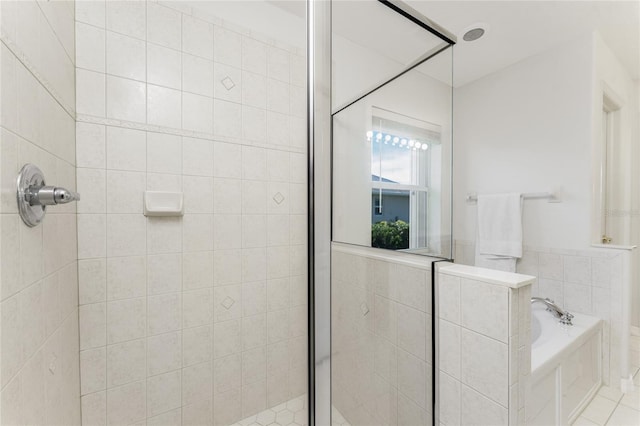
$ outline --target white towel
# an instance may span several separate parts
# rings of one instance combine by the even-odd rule
[[[522,194],[495,194],[493,195],[479,195],[477,208],[478,214],[477,218],[476,247],[475,265],[480,267],[515,272],[517,258],[522,257]]]

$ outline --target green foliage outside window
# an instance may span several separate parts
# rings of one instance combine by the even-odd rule
[[[372,231],[371,235],[372,241],[372,247],[390,249],[396,250],[409,248],[409,224],[401,220],[398,220],[393,222],[384,221],[378,222],[372,225]]]

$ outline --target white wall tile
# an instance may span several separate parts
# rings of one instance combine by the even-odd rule
[[[138,298],[134,299],[128,299],[113,301],[107,303],[107,344],[113,344],[125,341],[144,337],[147,317],[146,312],[146,302],[144,298]]]
[[[238,103],[242,102],[243,92],[242,76],[243,74],[239,68],[233,67],[222,63],[214,62],[213,77],[213,96],[218,99],[221,99]]]
[[[148,378],[147,381],[147,416],[151,417],[172,409],[181,407],[182,383],[182,375],[180,370],[171,372]]]
[[[267,75],[271,78],[287,83],[289,83],[290,64],[290,56],[287,51],[275,47],[269,46],[267,49]]]
[[[188,366],[204,362],[210,360],[212,356],[213,340],[213,325],[207,325],[205,326],[183,329],[183,340],[182,363],[183,366]]]
[[[214,322],[220,322],[234,319],[241,318],[242,314],[242,287],[238,284],[234,285],[227,285],[215,287],[213,292],[214,302],[214,306],[213,310],[214,316]],[[250,303],[254,303],[255,295],[252,294],[252,299],[248,299]]]
[[[202,251],[204,252],[183,253],[183,289],[188,290],[200,288],[209,287],[213,285],[214,265],[214,253],[211,251]]]
[[[146,2],[106,1],[106,28],[112,31],[138,38],[144,40],[146,33]]]
[[[185,252],[200,251],[212,251],[214,246],[213,229],[213,217],[210,215],[187,215],[183,217],[183,249]],[[216,270],[214,267],[214,274]]]
[[[240,104],[216,99],[214,99],[214,134],[224,136],[234,137],[238,138],[242,136],[242,108]]]
[[[155,416],[160,413],[180,407],[181,403],[182,387],[182,378],[181,371],[177,370],[169,373],[162,374],[158,376],[150,377],[147,381],[147,416]]]
[[[242,74],[242,101],[243,105],[256,107],[257,108],[265,109],[267,104],[267,79],[262,75],[251,72],[243,71]]]
[[[106,168],[106,130],[104,126],[93,124],[78,122],[76,124],[76,145],[77,167],[102,168]],[[104,101],[103,106],[104,109]]]
[[[242,50],[242,38],[240,34],[222,27],[216,25],[214,28],[214,60],[217,62],[233,66],[238,68],[242,66],[242,58],[241,54]]]
[[[181,49],[181,14],[173,9],[151,2],[147,2],[147,41],[177,50]]]
[[[106,344],[106,313],[107,311],[105,303],[97,303],[88,305],[80,306],[79,311],[80,337],[80,349],[88,349],[103,346]]]
[[[181,92],[177,90],[149,84],[147,87],[147,105],[146,115],[147,123],[150,124],[178,129],[181,128],[181,116],[182,112],[181,97]]]
[[[214,147],[213,143],[208,140],[189,138],[184,137],[183,140],[183,174],[187,175],[206,176],[213,176],[213,169]]]
[[[241,178],[242,176],[241,170],[242,162],[242,146],[234,144],[219,142],[214,142],[213,171],[213,175],[216,177]]]
[[[75,17],[77,21],[84,22],[101,28],[105,28],[106,9],[104,0],[98,0],[90,2],[79,2],[75,3]]]
[[[144,216],[140,216],[131,214],[111,214],[107,216],[107,256],[127,256],[144,255],[146,248],[146,222]]]
[[[104,30],[93,26],[81,23],[76,23],[76,36],[77,40],[76,47],[76,66],[82,68],[93,71],[105,73],[105,69],[106,48],[106,34]]]
[[[265,142],[266,138],[266,111],[260,108],[251,107],[247,106],[243,106],[242,109],[243,137],[246,139],[257,142]]]
[[[182,365],[182,332],[172,332],[148,337],[147,338],[146,346],[147,350],[146,367],[148,376],[153,376],[171,371],[180,369]]]
[[[145,84],[140,82],[123,78],[107,75],[106,80],[106,117],[111,118],[143,123],[146,122],[147,89]]]
[[[182,249],[182,222],[179,217],[152,217],[147,220],[147,237],[146,246],[148,254],[171,253],[179,253]]]
[[[152,417],[147,417],[147,425],[150,426],[175,425],[182,425],[182,408],[178,408]],[[191,424],[186,422],[185,422],[185,424]]]
[[[214,394],[219,395],[241,387],[241,356],[238,354],[218,359],[214,361]]]
[[[23,345],[21,337],[19,309],[18,297],[16,296],[2,302],[1,306],[2,330],[2,338],[3,356],[0,362],[2,377],[2,385],[5,386],[9,381],[19,370],[23,361]]]
[[[509,323],[503,319],[508,318],[509,308],[509,290],[505,287],[487,284],[479,281],[464,279],[461,280],[461,323],[464,327],[477,332],[501,341],[507,344],[509,335]]]
[[[179,330],[182,325],[182,297],[181,293],[171,293],[148,297],[147,307],[148,317],[148,334],[152,335]]]
[[[77,213],[106,213],[106,174],[104,170],[98,169],[94,169],[78,168],[76,172],[77,178],[77,190],[82,196],[82,202],[77,205]]]
[[[290,123],[289,125],[290,120],[288,115],[272,111],[267,111],[267,126],[266,128],[267,136],[266,140],[270,145],[289,146]]]
[[[212,396],[213,368],[211,362],[204,362],[206,363],[197,364],[192,366],[186,367],[182,370],[182,396],[183,404],[190,404],[204,400],[210,400]]]
[[[106,113],[106,91],[105,74],[79,69],[76,72],[76,83],[78,95],[76,99],[76,109],[79,114],[86,114],[100,117],[104,117]]]
[[[289,85],[280,81],[269,78],[266,85],[266,108],[271,111],[278,112],[284,114],[289,114],[290,102],[290,96]],[[292,110],[294,113],[296,110]]]
[[[106,253],[106,216],[99,214],[90,214],[92,215],[79,214],[77,218],[78,234],[78,259],[84,259],[89,258],[104,257]]]
[[[201,289],[183,293],[183,320],[182,320],[184,328],[189,328],[209,324],[213,322],[213,294],[212,289]]]
[[[572,283],[587,285],[591,283],[592,270],[591,269],[591,260],[589,257],[579,256],[563,256],[564,274],[564,281]]]
[[[106,188],[107,206],[107,213],[142,213],[143,196],[146,186],[146,177],[145,173],[112,170],[108,170],[106,174],[107,182]]]
[[[215,360],[241,351],[241,324],[240,320],[232,320],[214,324],[214,333],[213,356]]]
[[[182,75],[181,53],[176,50],[152,44],[147,44],[147,69],[147,82],[152,84],[177,89],[181,89]]]
[[[182,267],[183,269],[182,256],[180,253],[164,254],[147,256],[147,291],[149,295],[177,292],[182,290]]]
[[[107,359],[106,363],[107,367],[107,386],[110,388],[146,378],[146,344],[145,339],[140,339],[113,345],[107,346]]]
[[[132,424],[137,421],[145,419],[146,411],[146,386],[145,381],[140,381],[111,389],[107,391],[107,424],[111,425]]]
[[[398,320],[397,318],[398,329],[397,333],[398,345],[400,348],[421,359],[426,361],[431,360],[426,358],[426,350],[427,330],[426,315],[421,311],[399,304],[397,310]]]
[[[146,66],[145,62],[146,54],[145,50],[146,46],[145,42],[131,37],[109,31],[106,31],[106,73],[112,75],[140,81],[144,81]]]
[[[134,257],[112,257],[107,259],[106,268],[107,300],[127,299],[137,297],[141,297],[146,295],[146,260],[144,256],[136,256]]]
[[[182,54],[182,87],[184,91],[210,97],[213,97],[214,89],[214,65],[212,61],[201,57],[188,54]]]
[[[445,320],[438,321],[438,330],[439,339],[438,343],[439,351],[439,369],[454,378],[460,381],[461,352],[461,327]]]
[[[461,420],[462,424],[478,424],[505,425],[509,424],[508,417],[508,410],[502,406],[486,398],[482,395],[467,386],[462,385],[461,394]]]
[[[210,134],[213,133],[213,99],[203,96],[187,93],[183,93],[182,98],[182,129]]]
[[[242,69],[266,76],[267,68],[267,63],[266,44],[246,36],[242,36]]]
[[[146,152],[147,158],[147,172],[179,174],[182,172],[182,140],[179,136],[160,133],[147,132],[147,148]]]
[[[190,16],[183,15],[182,26],[182,47],[183,51],[188,53],[208,59],[213,59],[213,26],[206,22]]]
[[[439,283],[438,284],[439,306],[446,307],[446,309],[439,309],[439,313],[440,317],[456,324],[461,324],[461,315],[460,302],[461,298],[460,293],[461,289],[460,284],[460,278],[444,274],[438,274]]]
[[[101,302],[106,300],[106,259],[89,259],[87,260],[82,260],[78,262],[79,300],[80,305]]]
[[[398,390],[421,407],[427,408],[427,371],[428,367],[425,362],[400,349],[398,352]]]
[[[494,400],[504,406],[508,406],[508,393],[509,389],[508,382],[508,348],[506,344],[467,330],[463,329],[461,333],[461,372],[462,382]],[[475,356],[483,353],[482,357]]]

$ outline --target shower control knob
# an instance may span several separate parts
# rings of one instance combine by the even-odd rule
[[[79,200],[80,196],[79,194],[60,187],[48,186],[43,186],[41,187],[30,187],[25,194],[28,199],[30,205],[48,205],[65,204],[70,202]]]
[[[20,171],[17,180],[17,196],[18,210],[23,221],[27,225],[31,227],[38,225],[43,219],[46,212],[46,207],[80,200],[80,194],[61,187],[51,186],[46,185],[44,176],[41,170],[36,166],[32,164],[25,164]]]

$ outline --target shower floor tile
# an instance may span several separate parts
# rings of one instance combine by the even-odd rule
[[[255,415],[250,416],[230,426],[306,426],[308,416],[307,411],[306,396],[302,396],[293,399],[287,402],[263,411]],[[351,426],[339,412],[335,407],[332,407],[332,426]]]

